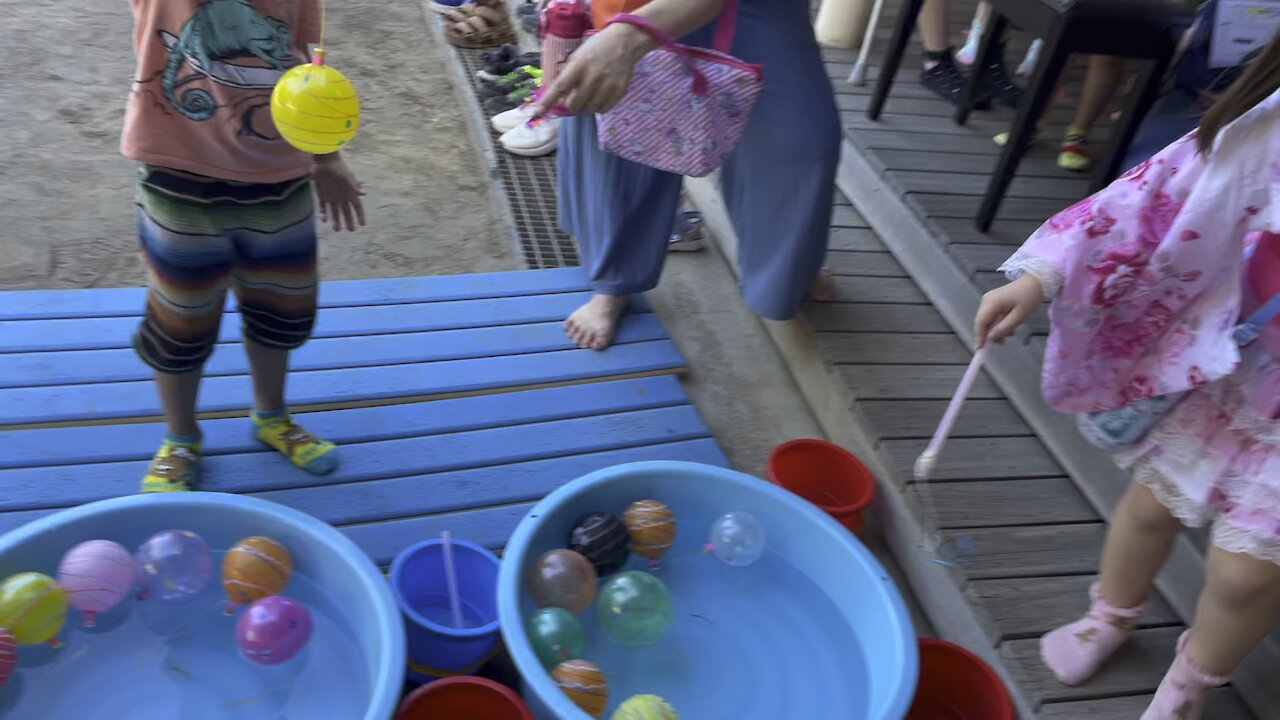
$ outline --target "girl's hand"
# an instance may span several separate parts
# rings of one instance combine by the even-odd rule
[[[545,114],[560,101],[574,114],[588,114],[603,113],[613,108],[626,94],[636,63],[656,45],[643,30],[623,23],[614,23],[590,38],[574,52],[563,71],[544,95],[537,108],[537,114]]]
[[[313,180],[320,211],[321,223],[332,223],[333,230],[341,232],[344,228],[353,232],[357,227],[366,225],[362,198],[365,194],[360,183],[338,153],[317,157]]]
[[[998,344],[1013,333],[1044,301],[1043,286],[1039,278],[1030,273],[1024,273],[1015,281],[988,293],[983,297],[975,319],[974,336],[978,348],[985,347],[988,341]]]

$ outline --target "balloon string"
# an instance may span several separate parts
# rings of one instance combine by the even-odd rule
[[[323,50],[327,23],[327,0],[320,0],[321,25],[319,39],[319,47]]]

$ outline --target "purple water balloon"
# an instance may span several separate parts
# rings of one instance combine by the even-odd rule
[[[168,603],[179,603],[187,601],[205,589],[213,572],[214,563],[212,554],[205,540],[195,533],[187,530],[168,530],[156,534],[143,543],[137,554],[140,579],[142,586],[141,599],[153,599]]]
[[[274,665],[292,659],[310,640],[313,624],[311,613],[301,602],[282,596],[272,596],[252,602],[239,617],[236,628],[237,644],[247,657],[254,662],[264,665]]]
[[[92,540],[80,544],[68,551],[59,564],[57,581],[66,592],[69,604],[83,612],[85,627],[94,627],[96,614],[115,608],[135,584],[135,560],[123,546],[107,540]]]

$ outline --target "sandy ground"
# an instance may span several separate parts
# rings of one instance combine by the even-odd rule
[[[124,0],[0,0],[0,102],[4,131],[0,162],[0,289],[111,286],[142,283],[143,275],[136,256],[132,209],[134,166],[117,153],[124,99],[133,75],[130,4]],[[484,169],[447,75],[442,48],[435,47],[419,0],[330,0],[329,47],[331,61],[351,78],[363,98],[363,125],[348,158],[368,190],[369,226],[357,235],[324,234],[322,260],[326,277],[375,277],[484,271],[515,268],[493,208]]]

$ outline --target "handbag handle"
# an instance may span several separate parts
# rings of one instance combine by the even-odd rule
[[[693,77],[692,90],[695,95],[704,96],[709,92],[709,81],[690,59],[687,48],[677,42],[665,32],[646,19],[635,15],[624,13],[615,16],[607,23],[606,27],[618,23],[631,25],[640,29],[648,34],[664,48],[676,55]]]
[[[716,22],[711,48],[718,52],[729,54],[736,34],[739,0],[724,0],[721,12]],[[613,17],[606,25],[622,22],[643,29],[661,45],[667,47],[678,46],[678,43],[665,32],[644,18],[628,13],[623,13]]]

